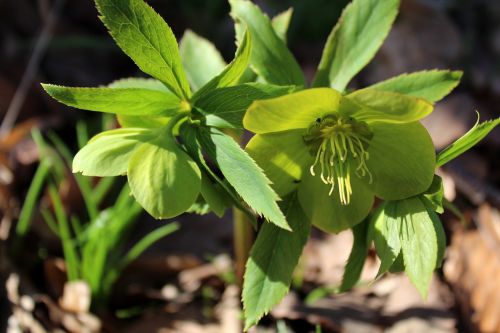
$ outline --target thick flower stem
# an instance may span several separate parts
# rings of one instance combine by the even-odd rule
[[[237,208],[233,208],[233,236],[235,259],[235,275],[237,284],[241,287],[243,283],[243,279],[245,268],[253,242],[254,234],[253,228],[246,214]]]

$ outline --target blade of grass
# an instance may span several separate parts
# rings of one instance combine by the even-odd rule
[[[42,216],[44,220],[47,224],[52,232],[59,237],[60,237],[58,228],[57,223],[55,220],[55,219],[48,209],[45,209],[45,208],[40,211]]]
[[[93,192],[94,199],[96,203],[96,204],[100,205],[111,188],[114,185],[117,178],[115,177],[104,177],[99,180],[98,184],[94,187]]]
[[[92,178],[83,176],[79,174],[75,174],[74,176],[83,197],[86,208],[90,219],[92,220],[96,218],[98,214],[98,206],[93,197],[91,180]],[[72,166],[72,162],[73,156],[70,150],[56,134],[52,132],[48,133],[49,138],[59,152],[63,157],[68,165],[68,166]]]
[[[88,143],[89,139],[87,123],[84,121],[78,121],[76,125],[77,140],[79,149],[81,149]]]
[[[18,237],[24,237],[28,231],[35,207],[39,196],[43,189],[43,186],[48,175],[50,170],[50,164],[46,162],[42,161],[38,167],[31,183],[28,191],[22,208],[19,217],[18,223],[16,229],[16,233]]]
[[[79,263],[78,256],[74,246],[70,231],[68,220],[65,212],[63,206],[61,199],[58,192],[56,188],[53,184],[49,184],[49,194],[53,204],[56,218],[58,225],[59,234],[63,245],[63,251],[67,268],[68,280],[77,280],[79,277],[78,271]]]

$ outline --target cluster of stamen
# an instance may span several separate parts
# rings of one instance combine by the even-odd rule
[[[304,136],[304,140],[310,147],[311,154],[316,157],[313,164],[310,168],[310,172],[314,177],[316,174],[315,168],[319,167],[321,180],[326,184],[331,186],[329,193],[331,196],[337,182],[338,191],[341,203],[345,205],[349,204],[352,193],[351,180],[351,165],[355,166],[355,172],[358,177],[368,176],[370,184],[372,181],[372,176],[367,166],[366,162],[369,158],[369,154],[367,151],[372,135],[366,123],[356,120],[352,118],[335,115],[327,115],[322,118],[318,118],[308,129]]]

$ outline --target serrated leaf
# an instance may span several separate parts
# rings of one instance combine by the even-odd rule
[[[62,103],[69,106],[85,110],[112,113],[123,115],[140,116],[171,116],[178,112],[181,102],[177,96],[156,90],[136,88],[87,88],[58,86],[49,84],[42,84],[43,87],[50,96]]]
[[[397,217],[397,209],[398,201],[389,202],[383,203],[380,210],[374,217],[374,241],[377,254],[381,261],[381,264],[377,276],[380,276],[386,272],[393,265],[401,251],[400,230],[399,230],[401,222]]]
[[[126,174],[129,160],[136,149],[143,143],[153,139],[158,134],[151,130],[135,128],[126,128],[107,131],[99,134],[92,138],[87,145],[82,148],[76,155],[73,161],[73,173],[81,172],[84,176],[97,176],[101,177],[122,175]]]
[[[231,10],[231,14],[238,26],[236,30],[241,29],[241,25],[237,22],[243,22],[251,33],[254,46],[252,51],[251,62],[252,69],[260,76],[269,83],[279,85],[290,85],[305,86],[305,80],[301,68],[290,51],[274,30],[270,20],[256,5],[249,1],[245,0],[230,0]]]
[[[133,154],[129,162],[127,175],[132,193],[136,199],[149,214],[156,218],[169,218],[177,216],[189,209],[196,199],[200,191],[201,181],[201,173],[195,162],[182,150],[178,147],[176,140],[167,133],[156,139],[142,144]]]
[[[247,29],[242,42],[238,48],[235,57],[231,63],[225,67],[225,68],[222,72],[207,83],[195,93],[192,99],[193,102],[205,96],[213,90],[219,88],[232,86],[237,84],[247,68],[249,64],[252,48],[252,37]]]
[[[437,159],[436,166],[438,167],[442,166],[465,152],[481,141],[485,136],[489,134],[496,126],[500,124],[500,118],[484,122],[479,124],[479,117],[478,122],[465,134],[460,138],[447,147],[438,154]]]
[[[270,224],[264,224],[259,233],[257,239],[252,248],[246,269],[242,295],[244,307],[245,331],[258,322],[262,316],[268,312],[284,297],[288,290],[292,279],[292,275],[309,235],[310,225],[294,195],[284,199],[281,205],[294,232],[287,231]]]
[[[173,93],[159,80],[148,78],[126,78],[117,80],[108,85],[109,88],[136,88],[154,90],[173,95]],[[165,127],[171,117],[153,116],[146,117],[141,116],[117,115],[117,120],[121,127],[153,128]]]
[[[291,92],[295,88],[292,86],[279,86],[257,83],[249,83],[230,87],[218,88],[203,96],[195,102],[195,107],[201,109],[206,116],[206,125],[218,127],[243,128],[242,120],[246,111],[252,102],[256,100],[261,100],[280,96]]]
[[[187,77],[194,91],[199,89],[217,75],[222,72],[226,65],[226,63],[221,55],[214,45],[208,40],[202,37],[190,30],[186,30],[180,42],[180,52],[183,64],[186,71]]]
[[[189,84],[183,69],[176,39],[172,31],[165,21],[147,4],[142,0],[129,0],[125,1],[107,0],[94,0],[101,15],[101,19],[118,45],[137,65],[142,71],[161,81],[181,99],[188,99],[191,94]]]
[[[371,241],[368,234],[369,224],[367,220],[365,220],[352,228],[354,239],[353,245],[345,268],[340,288],[341,293],[342,292],[349,290],[359,281],[368,252]]]
[[[258,214],[262,216],[279,227],[289,231],[291,229],[287,222],[277,203],[279,197],[270,186],[270,182],[261,169],[241,147],[230,137],[214,128],[199,133],[200,141],[203,148],[208,155],[218,166],[226,179],[234,188],[245,202]]]
[[[451,92],[459,83],[463,73],[460,71],[436,70],[430,71],[421,71],[408,74],[403,74],[375,84],[368,88],[394,92],[421,98],[433,103],[439,101]]]
[[[284,11],[273,17],[271,23],[274,30],[277,36],[286,44],[287,40],[287,34],[290,23],[293,13],[293,8],[289,8],[288,10]]]
[[[397,217],[401,220],[400,232],[401,248],[403,255],[404,264],[406,273],[421,295],[424,299],[427,297],[428,289],[438,257],[438,240],[433,222],[421,200],[417,197],[398,201]]]
[[[345,8],[339,20],[328,37],[313,85],[317,87],[322,86],[329,86],[340,91],[344,91],[350,81],[373,57],[387,36],[398,11],[399,0],[355,0]]]

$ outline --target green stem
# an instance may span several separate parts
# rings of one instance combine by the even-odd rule
[[[235,272],[236,280],[239,286],[242,287],[246,263],[248,259],[253,242],[254,232],[253,228],[246,214],[242,211],[235,207],[233,210],[233,237],[235,257]]]

